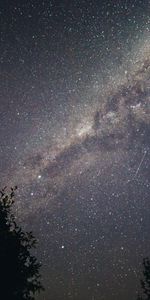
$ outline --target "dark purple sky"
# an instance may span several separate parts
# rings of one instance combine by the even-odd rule
[[[149,72],[149,2],[137,0],[131,1],[96,1],[92,0],[80,1],[6,1],[1,0],[0,7],[0,157],[1,185],[19,185],[16,197],[16,214],[24,227],[33,230],[39,241],[37,254],[42,263],[42,271],[45,293],[36,298],[40,300],[119,300],[136,299],[141,275],[142,257],[150,255],[150,243],[149,232],[150,227],[149,178],[150,149]]]

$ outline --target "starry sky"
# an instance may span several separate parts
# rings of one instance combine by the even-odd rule
[[[0,0],[0,180],[1,187],[17,185],[15,212],[18,220],[25,229],[32,230],[39,241],[36,254],[42,265],[42,275],[45,292],[38,296],[35,300],[119,300],[136,299],[140,281],[142,260],[144,256],[150,256],[150,167],[150,41],[149,37],[150,23],[150,4],[148,0],[119,1],[107,0],[72,0],[52,1],[42,0],[18,1]]]

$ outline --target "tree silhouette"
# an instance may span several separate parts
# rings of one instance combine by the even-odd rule
[[[143,280],[142,278],[141,283],[142,291],[144,295],[142,296],[138,296],[138,299],[136,300],[150,300],[150,262],[149,258],[144,258],[143,261],[143,268],[144,266],[143,275]]]
[[[31,232],[24,232],[21,227],[16,224],[15,218],[11,210],[12,206],[14,202],[14,192],[17,187],[13,189],[12,187],[10,192],[7,192],[5,187],[0,193],[0,299],[5,300],[34,300],[36,292],[40,292],[43,288],[40,279],[41,277],[39,272],[40,266],[36,259],[30,252],[36,245],[36,240]]]

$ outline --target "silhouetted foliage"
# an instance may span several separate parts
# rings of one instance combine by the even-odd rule
[[[141,296],[139,295],[138,294],[137,300],[143,300]]]
[[[143,268],[144,266],[143,273],[143,279],[141,280],[141,284],[143,296],[138,296],[138,299],[136,300],[150,300],[150,262],[149,258],[144,258],[143,261]]]
[[[37,260],[30,252],[36,245],[36,240],[31,232],[24,232],[21,227],[16,224],[15,218],[11,210],[14,202],[14,192],[17,187],[11,189],[11,192],[7,193],[6,188],[0,191],[0,299],[5,300],[33,300],[36,292],[40,292],[43,288],[40,279],[41,277],[39,273],[40,265]]]

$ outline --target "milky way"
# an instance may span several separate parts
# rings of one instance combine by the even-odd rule
[[[31,5],[19,4],[2,8],[3,24],[1,36],[1,92],[0,96],[1,106],[1,165],[1,186],[19,186],[16,194],[15,213],[18,221],[24,227],[33,231],[39,242],[36,254],[42,265],[42,273],[45,292],[36,298],[40,300],[70,300],[119,300],[136,299],[141,275],[141,264],[144,256],[150,256],[150,241],[149,237],[150,221],[150,205],[149,201],[150,183],[150,55],[148,3],[139,1],[125,1],[124,4],[108,1],[87,1],[63,2],[57,4],[53,1],[31,1]]]
[[[103,176],[107,176],[102,173],[107,172],[110,177],[110,167],[116,154],[116,164],[127,164],[126,170],[128,167],[128,160],[135,160],[137,155],[139,161],[143,152],[148,154],[149,140],[149,124],[150,120],[149,101],[149,61],[148,46],[146,45],[143,51],[144,55],[141,61],[137,61],[131,74],[125,69],[125,77],[122,84],[117,84],[117,86],[111,90],[105,91],[108,96],[99,97],[99,108],[90,114],[90,107],[88,108],[90,117],[86,118],[82,114],[82,118],[73,130],[64,138],[60,138],[58,144],[55,140],[53,146],[43,144],[41,149],[35,153],[31,150],[31,154],[24,159],[13,175],[14,178],[17,177],[12,184],[13,184],[21,178],[21,184],[25,185],[27,190],[33,187],[40,190],[45,190],[44,200],[51,205],[55,199],[57,201],[58,192],[60,193],[67,181],[75,180],[75,177],[87,172],[90,167],[95,167],[98,163],[99,173]],[[138,160],[137,163],[132,162],[133,166],[130,169],[126,182],[128,182],[138,175]],[[32,213],[37,210],[39,206],[43,206],[43,201],[39,202],[38,206],[35,201],[31,201],[31,209]],[[53,190],[55,185],[56,193]],[[137,153],[133,159],[134,153]]]

